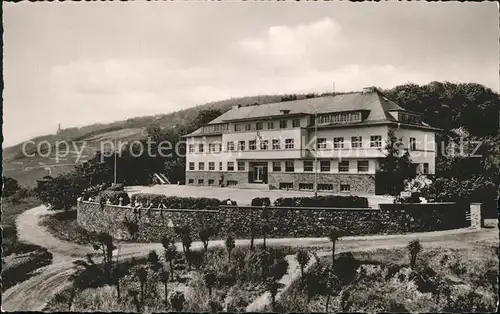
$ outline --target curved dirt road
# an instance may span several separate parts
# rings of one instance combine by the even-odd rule
[[[54,213],[47,210],[46,206],[38,206],[19,215],[16,221],[20,241],[39,245],[48,249],[54,256],[53,264],[39,269],[35,276],[10,288],[2,294],[2,306],[4,311],[41,311],[52,297],[70,284],[69,277],[74,272],[73,261],[83,258],[89,253],[95,253],[92,247],[63,241],[54,237],[38,223],[40,216]],[[498,241],[498,229],[488,229],[477,231],[466,229],[403,235],[354,237],[342,238],[339,242],[339,251],[372,249],[377,248],[388,248],[406,245],[410,239],[418,238],[427,246],[457,246],[464,242],[479,241]],[[163,250],[160,243],[128,243],[119,245],[119,259],[144,256],[151,250]],[[272,245],[306,246],[329,247],[331,242],[326,238],[286,238],[282,239],[268,239],[267,244]],[[292,281],[296,274],[295,267],[291,266],[289,272],[283,280],[285,284]],[[209,246],[224,246],[224,240],[210,241]],[[236,240],[236,246],[249,245],[250,240]],[[193,242],[192,249],[202,249],[202,242]],[[181,250],[181,244],[177,243],[178,249]],[[262,243],[261,238],[254,243]],[[256,300],[256,305],[263,304]]]

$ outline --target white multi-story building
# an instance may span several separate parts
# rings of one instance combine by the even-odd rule
[[[376,173],[379,168],[378,159],[385,157],[384,149],[391,129],[403,141],[404,147],[408,150],[416,172],[434,175],[436,150],[435,132],[439,130],[422,123],[419,114],[405,110],[372,86],[361,92],[260,105],[236,106],[197,130],[185,136],[187,144],[186,173],[186,185],[225,186],[256,184],[265,184],[281,189],[314,190],[315,181],[319,191],[362,193],[376,193]]]

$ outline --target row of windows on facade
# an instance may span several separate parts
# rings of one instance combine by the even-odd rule
[[[239,141],[237,142],[231,141],[226,142],[226,151],[236,151],[236,149],[242,151],[246,150],[247,144],[246,146],[247,141]],[[333,148],[338,149],[347,148],[346,142],[343,137],[334,137],[330,143],[333,143]],[[382,136],[370,136],[370,148],[378,148],[382,147]],[[363,140],[362,136],[353,136],[351,139],[351,148],[363,148]],[[328,144],[327,138],[317,138],[317,149],[327,149],[329,145]],[[209,152],[222,152],[222,145],[219,143],[209,143]],[[295,142],[293,138],[284,139],[284,149],[295,149]],[[274,150],[280,150],[282,146],[282,141],[279,139],[272,139],[272,144],[271,148]],[[265,140],[260,140],[259,143],[260,150],[269,150],[269,140]],[[257,150],[257,140],[248,140],[248,150]],[[410,138],[410,150],[416,150],[416,138]],[[204,153],[205,144],[198,144],[198,153]],[[189,144],[189,153],[195,153],[195,144]]]
[[[357,172],[369,172],[369,162],[365,160],[358,160],[357,163]],[[323,160],[319,162],[319,172],[331,172],[331,161],[327,160]],[[339,161],[338,166],[338,172],[350,172],[350,160],[345,160],[343,161]],[[295,172],[295,165],[293,160],[286,160],[284,168],[285,172]],[[311,172],[314,170],[313,161],[303,161],[303,172]],[[282,172],[282,164],[279,160],[272,163],[272,172]],[[245,171],[246,169],[245,162],[241,161],[242,162],[237,162],[237,171]],[[227,162],[227,171],[235,171],[235,166],[234,162]],[[208,162],[208,171],[216,171],[215,165],[216,166],[215,162]],[[205,171],[205,162],[198,162],[198,171]],[[189,162],[189,170],[195,170],[195,162]],[[223,171],[223,163],[219,161],[219,171]]]
[[[318,183],[317,186],[318,191],[333,191],[333,184],[327,183]],[[279,189],[283,190],[294,189],[294,182],[279,182]],[[298,190],[314,190],[314,184],[312,183],[298,183]],[[340,192],[350,192],[350,184],[340,184],[339,187]],[[237,181],[231,180],[227,180],[227,186],[233,186],[237,185]],[[208,179],[208,185],[215,185],[215,179]],[[203,185],[205,179],[201,178],[197,180],[197,184]],[[194,184],[194,179],[188,179],[188,184]],[[222,185],[222,180],[219,180],[219,185]]]
[[[234,132],[261,130],[267,129],[272,130],[276,128],[282,129],[286,129],[290,127],[295,128],[301,127],[301,119],[292,119],[290,124],[290,120],[282,119],[284,120],[272,121],[265,123],[261,121],[252,123],[234,124],[233,127]],[[330,124],[335,123],[358,122],[362,122],[362,117],[361,112],[351,112],[347,113],[322,114],[317,116],[317,124]],[[208,125],[203,127],[203,132],[222,132],[230,130],[228,124],[215,124],[213,125]],[[311,123],[313,123],[315,119],[311,119]]]

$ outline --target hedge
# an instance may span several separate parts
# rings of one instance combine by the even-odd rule
[[[124,191],[124,184],[122,183],[117,183],[119,184],[114,184],[106,189],[108,191]]]
[[[341,196],[331,195],[329,196],[320,196],[316,198],[312,197],[301,197],[283,198],[279,198],[274,201],[274,206],[291,207],[322,207],[345,208],[369,208],[368,199],[364,197],[352,196]]]
[[[112,205],[119,205],[120,203],[120,198],[122,198],[122,202],[121,205],[125,206],[130,204],[130,199],[127,193],[122,191],[111,191],[107,190],[100,192],[96,200],[98,202],[104,201],[102,202],[106,203],[109,199]]]
[[[251,200],[251,206],[270,206],[271,204],[271,202],[269,198],[268,197],[260,198],[262,197],[258,197]]]
[[[173,209],[198,209],[217,208],[221,203],[220,199],[212,198],[205,198],[183,197],[169,196],[157,194],[147,193],[136,193],[138,194],[133,194],[131,200],[132,204],[135,204],[135,202],[139,202],[143,204],[143,205],[152,204],[154,208],[162,207],[161,206],[162,203],[166,208]]]

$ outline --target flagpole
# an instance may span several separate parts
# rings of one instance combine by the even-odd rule
[[[117,159],[116,148],[117,150],[116,143],[116,137],[114,140],[114,183],[116,186],[117,180]]]

